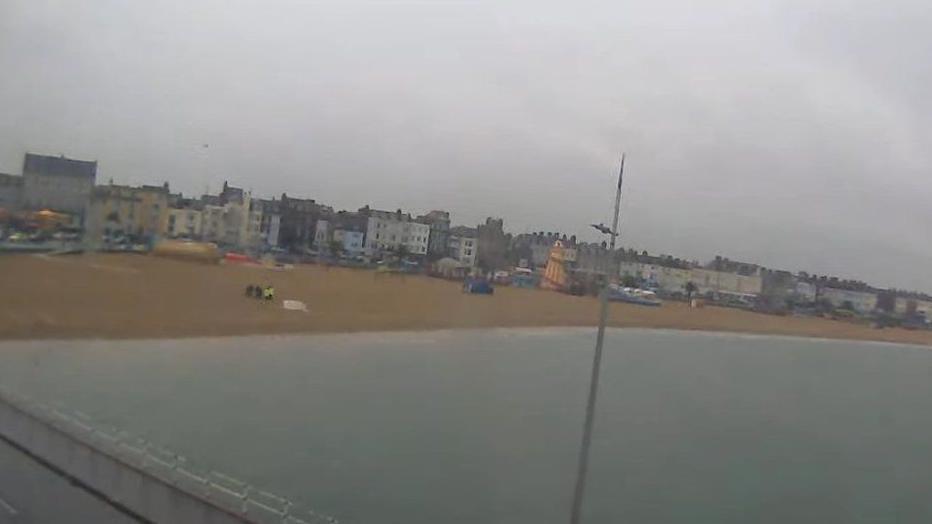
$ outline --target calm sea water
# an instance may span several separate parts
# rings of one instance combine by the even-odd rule
[[[273,491],[298,499],[347,523],[566,523],[594,338],[592,330],[561,329],[274,337],[117,342],[21,342],[0,344],[0,384],[44,400],[59,400],[99,421],[121,427]],[[932,350],[896,345],[619,329],[608,334],[585,517],[587,522],[684,523],[811,522],[932,523]]]

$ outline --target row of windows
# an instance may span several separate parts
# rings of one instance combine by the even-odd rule
[[[373,240],[369,242],[369,249],[375,249],[377,248],[385,250],[395,247],[390,244],[382,242],[377,242]],[[427,252],[426,247],[422,246],[414,246],[409,248],[410,252],[415,253],[419,253],[424,254]]]
[[[417,224],[405,223],[402,229],[406,232],[410,232],[412,229],[419,230],[424,230],[429,231],[429,227],[425,225]],[[389,227],[389,224],[381,222],[376,222],[376,229],[385,229]]]
[[[76,192],[84,192],[89,191],[91,184],[84,182],[70,182],[70,183],[58,178],[52,178],[39,177],[28,180],[35,186],[60,188],[67,187],[77,187]]]
[[[409,237],[407,236],[403,236],[400,241],[404,243],[413,242],[417,242],[422,243],[427,241],[426,237],[416,236]],[[386,240],[396,241],[398,236],[394,235],[386,236]],[[375,233],[375,240],[381,240],[382,238],[381,233]]]

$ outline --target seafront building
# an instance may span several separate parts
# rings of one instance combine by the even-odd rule
[[[30,153],[26,153],[24,158],[22,196],[24,208],[33,210],[46,209],[64,213],[81,215],[85,212],[95,184],[97,171],[97,162],[73,159],[63,156],[49,156]]]
[[[476,266],[478,253],[478,233],[476,229],[463,226],[457,226],[450,229],[448,240],[448,256],[457,261],[464,267],[469,268]]]
[[[0,173],[0,209],[8,212],[17,211],[21,209],[23,202],[23,177],[15,175]]]
[[[90,246],[97,246],[110,243],[114,238],[132,238],[137,242],[150,243],[162,235],[166,227],[169,214],[169,191],[167,182],[161,186],[147,186],[135,187],[110,184],[93,187],[84,213],[85,219],[85,239]]]
[[[366,250],[369,255],[376,255],[387,252],[405,252],[413,255],[426,256],[428,252],[430,225],[414,221],[409,213],[404,213],[400,210],[393,212],[363,208],[358,212],[367,217],[366,244]]]
[[[451,225],[451,221],[449,212],[441,210],[432,210],[426,214],[418,217],[416,222],[429,225],[428,256],[434,259],[447,256],[448,246],[448,236]]]
[[[551,231],[511,235],[505,231],[502,219],[490,217],[476,227],[453,226],[449,212],[435,209],[412,219],[412,213],[361,208],[357,212],[335,211],[314,200],[283,195],[277,199],[254,198],[250,192],[225,182],[219,194],[188,198],[169,192],[168,184],[131,186],[109,183],[96,186],[98,162],[30,153],[24,154],[22,175],[0,174],[0,215],[8,232],[10,223],[41,223],[49,236],[49,225],[66,229],[60,239],[83,233],[85,245],[93,248],[115,242],[151,243],[163,238],[211,241],[225,248],[252,252],[283,251],[298,253],[332,252],[354,257],[380,258],[390,253],[424,261],[448,258],[460,265],[489,275],[497,269],[516,267],[539,271],[546,264],[554,242],[562,243],[566,269],[587,283],[598,283],[607,278],[634,278],[638,283],[672,295],[683,292],[691,284],[699,295],[721,298],[733,297],[775,309],[803,305],[852,310],[863,315],[878,311],[907,317],[932,315],[932,297],[919,293],[876,289],[862,282],[776,270],[719,256],[706,264],[631,250],[609,251],[605,244],[578,243],[575,237]],[[55,221],[42,220],[41,213],[57,217]]]
[[[315,237],[315,246],[319,251],[335,255],[340,254],[352,257],[362,256],[366,250],[365,238],[369,218],[360,213],[342,211],[330,215],[317,221]]]

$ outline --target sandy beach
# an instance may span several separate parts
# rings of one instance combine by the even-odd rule
[[[212,266],[140,255],[85,255],[63,256],[12,255],[0,257],[0,339],[77,338],[153,338],[261,334],[547,326],[592,326],[597,320],[597,298],[577,297],[542,290],[498,287],[493,296],[463,294],[459,283],[422,276],[380,274],[367,270],[302,266],[286,271],[235,265]],[[680,303],[669,302],[656,309],[616,303],[611,305],[610,326],[741,332],[931,344],[932,333],[897,329],[875,330],[866,326],[817,318],[780,317],[718,307],[691,309]],[[277,291],[277,306],[244,297],[244,288],[249,284],[273,284]],[[280,305],[282,299],[300,300],[308,304],[309,312],[285,311]]]

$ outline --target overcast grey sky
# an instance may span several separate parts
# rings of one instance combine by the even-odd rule
[[[133,184],[164,181],[189,195],[217,189],[224,179],[265,196],[287,194],[314,198],[337,208],[448,209],[458,224],[475,224],[488,215],[502,216],[511,231],[557,230],[594,239],[586,224],[609,219],[619,152],[629,152],[623,211],[623,245],[704,260],[717,253],[774,267],[862,278],[874,283],[932,291],[932,115],[932,11],[927,2],[807,1],[774,2],[733,0],[581,3],[507,2],[414,2],[70,1],[4,0],[0,5],[0,171],[19,174],[25,150],[100,160],[99,179]]]

